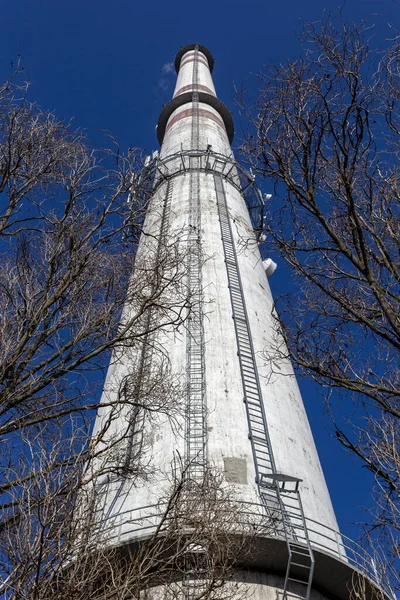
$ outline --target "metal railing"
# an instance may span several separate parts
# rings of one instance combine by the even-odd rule
[[[379,588],[389,597],[395,597],[388,581],[383,581],[376,562],[365,549],[350,538],[330,527],[313,519],[306,517],[308,535],[313,549],[328,555],[354,569],[361,575],[369,579],[372,584]],[[115,544],[149,538],[157,532],[162,534],[168,531],[168,526],[173,523],[176,528],[177,519],[176,510],[170,518],[166,512],[169,506],[167,503],[159,503],[121,512],[114,516],[107,517],[107,522],[100,523],[101,531],[108,543]],[[284,536],[281,525],[276,522],[266,524],[264,508],[261,504],[255,502],[237,501],[239,511],[235,512],[235,523],[232,524],[231,533],[241,533],[250,526],[256,533],[256,537],[284,540]],[[289,509],[289,516],[295,524],[299,516],[295,510]],[[163,528],[159,527],[163,520]]]
[[[135,205],[146,206],[149,200],[160,185],[171,178],[193,171],[194,165],[196,171],[207,173],[218,173],[233,186],[244,196],[251,220],[257,239],[262,234],[264,210],[264,202],[262,194],[256,184],[254,174],[240,166],[235,160],[233,156],[214,152],[209,145],[205,150],[197,149],[181,150],[162,159],[157,153],[153,157],[140,172],[132,183],[131,192],[131,202]]]

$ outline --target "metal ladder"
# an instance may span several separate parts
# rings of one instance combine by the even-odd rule
[[[191,312],[188,319],[187,336],[187,364],[188,398],[186,416],[186,458],[188,478],[194,482],[202,484],[206,466],[206,425],[205,402],[205,372],[202,288],[201,267],[201,248],[200,233],[201,223],[200,202],[199,157],[191,156],[190,161],[189,219],[188,236],[188,284],[192,303]],[[192,149],[198,149],[199,141],[199,122],[197,85],[198,71],[198,47],[196,46],[193,67],[193,86],[195,91],[193,95],[193,114],[192,119],[191,142]]]
[[[220,173],[214,171],[214,178],[221,233],[235,330],[249,432],[249,438],[251,443],[257,483],[261,500],[272,527],[278,535],[283,533],[287,544],[288,557],[283,594],[284,600],[288,597],[290,583],[302,583],[305,587],[304,599],[309,600],[313,574],[314,558],[308,535],[298,487],[300,480],[277,473],[264,407],[255,353],[236,251],[228,209],[223,179]],[[288,482],[296,483],[293,490],[286,488]]]
[[[110,504],[104,513],[99,527],[101,531],[106,526],[118,503],[122,504],[129,493],[129,490],[126,485],[127,481],[126,477],[129,473],[130,466],[135,459],[140,453],[142,446],[142,434],[141,436],[144,415],[138,406],[133,406],[129,417],[127,435],[127,442],[124,459],[120,469],[121,481]],[[139,366],[132,395],[132,397],[139,405],[143,381],[144,378],[151,368],[151,364],[153,349],[152,339],[155,333],[147,333],[144,337],[140,354]],[[169,219],[173,187],[173,182],[169,179],[167,182],[161,218],[161,223],[157,245],[156,256],[156,264],[160,256],[162,245],[165,244],[166,236],[169,226]],[[152,312],[149,308],[144,325],[144,331],[149,331],[151,324]]]
[[[161,249],[162,245],[164,245],[166,241],[166,236],[168,231],[170,219],[170,214],[172,198],[173,186],[172,181],[168,179],[164,203],[161,224],[160,235],[158,244],[157,255],[158,259]]]
[[[262,399],[262,395],[256,362],[254,349],[236,253],[227,206],[226,198],[222,175],[214,172],[214,177],[222,240],[230,293],[233,317],[238,347],[238,354],[241,372],[249,430],[249,437],[253,451],[256,474],[256,483],[263,488],[263,474],[275,473],[276,468],[271,446]]]
[[[150,333],[152,317],[152,310],[148,308],[144,328],[145,334],[142,345],[139,367],[133,393],[133,400],[139,404],[144,378],[151,371],[151,367],[153,352],[153,346],[154,332]],[[142,447],[142,438],[141,433],[143,421],[143,415],[137,407],[133,406],[129,420],[128,432],[127,434],[128,440],[123,469],[128,470],[130,465]],[[166,236],[169,226],[170,209],[172,200],[173,182],[168,180],[166,186],[166,190],[163,205],[160,228],[155,257],[156,266],[159,261],[163,244],[165,246]],[[157,290],[153,289],[152,294]]]
[[[192,155],[189,159],[190,183],[189,198],[188,257],[188,284],[192,302],[191,311],[187,323],[187,381],[188,389],[186,413],[186,478],[189,486],[202,486],[207,465],[207,448],[205,392],[205,363],[204,354],[205,348],[203,322],[203,306],[201,264],[201,229],[199,157]],[[182,588],[184,600],[192,600],[202,595],[207,585],[207,572],[199,567],[198,561],[203,564],[206,559],[205,551],[197,548],[195,564],[193,552],[188,551],[185,561]],[[192,107],[191,150],[199,150],[199,106],[198,83],[198,45],[194,50],[193,74],[192,81],[193,88]]]
[[[294,584],[302,584],[304,592],[302,597],[308,600],[310,597],[315,561],[313,552],[308,533],[299,487],[301,480],[295,477],[276,473],[269,475],[270,480],[277,486],[279,502],[281,507],[283,530],[288,551],[288,561],[285,576],[283,592],[283,598],[286,599]],[[299,596],[299,590],[295,591]]]
[[[198,544],[190,544],[187,548],[184,563],[184,576],[182,582],[183,593],[185,600],[191,600],[202,597],[205,593],[209,584],[208,563],[208,556],[205,548]]]
[[[187,378],[188,392],[186,414],[186,454],[187,478],[190,483],[202,484],[205,472],[207,459],[206,452],[206,418],[205,395],[205,362],[204,355],[205,347],[203,325],[202,289],[201,280],[200,229],[199,194],[199,173],[193,170],[190,174],[190,219],[188,237],[188,282],[192,305],[191,310],[187,323]]]

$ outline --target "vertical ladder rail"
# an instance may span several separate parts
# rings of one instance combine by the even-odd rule
[[[292,491],[285,489],[285,477],[278,478],[265,412],[254,347],[240,273],[239,266],[229,213],[222,174],[214,171],[214,178],[222,241],[235,330],[249,432],[256,475],[256,480],[261,500],[271,524],[278,534],[283,532],[288,550],[288,560],[284,583],[283,598],[287,599],[291,582],[303,584],[305,590],[304,595],[305,600],[309,600],[314,566],[314,557],[309,538],[298,486],[299,479]],[[291,481],[296,478],[286,478]]]
[[[189,202],[188,261],[188,284],[192,302],[190,314],[187,323],[187,376],[188,392],[186,414],[186,463],[188,484],[200,490],[203,482],[207,464],[207,448],[205,390],[205,348],[203,322],[203,305],[201,267],[201,238],[200,181],[200,157],[195,153],[189,159],[189,175],[190,179]],[[199,566],[206,560],[205,550],[198,545],[194,554],[189,548],[185,560],[182,585],[184,600],[192,600],[201,596],[207,588],[207,572]],[[191,135],[191,150],[199,150],[199,105],[198,82],[198,46],[195,46],[194,54],[192,84],[193,88]]]
[[[186,457],[188,478],[195,482],[202,483],[206,466],[206,422],[205,399],[205,370],[204,347],[203,312],[202,284],[201,271],[201,245],[200,236],[201,228],[199,156],[191,156],[189,160],[190,173],[188,251],[188,284],[192,302],[191,312],[188,319],[187,336],[187,364],[188,396],[186,420]],[[198,48],[196,45],[193,66],[193,86],[194,90],[192,108],[193,112],[192,117],[191,146],[193,150],[197,150],[199,145],[198,74]]]

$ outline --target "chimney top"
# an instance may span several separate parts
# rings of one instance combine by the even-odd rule
[[[197,45],[199,51],[203,53],[206,57],[209,65],[210,71],[212,73],[214,65],[214,59],[212,55],[208,49],[204,46],[197,44],[188,44],[181,47],[176,56],[174,64],[177,73],[179,72],[180,64],[182,58],[185,53],[191,50],[194,50]]]

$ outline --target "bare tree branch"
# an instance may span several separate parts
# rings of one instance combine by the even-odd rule
[[[325,389],[329,400],[336,397],[331,391],[342,392],[342,407],[348,406],[347,415],[336,428],[337,438],[348,450],[356,454],[375,476],[378,509],[374,526],[381,527],[388,555],[398,554],[397,527],[393,518],[392,503],[398,501],[399,480],[398,445],[389,433],[398,423],[400,412],[400,267],[399,72],[399,38],[395,32],[385,51],[375,51],[370,26],[344,23],[340,14],[337,20],[329,18],[319,23],[305,23],[300,38],[303,48],[302,57],[277,66],[266,67],[260,76],[260,92],[253,107],[242,105],[251,122],[252,128],[243,145],[244,152],[253,169],[273,182],[276,196],[268,208],[266,231],[268,250],[279,251],[294,273],[297,290],[282,297],[277,304],[291,359]],[[392,440],[391,453],[387,455],[388,439]],[[274,356],[266,356],[266,360],[274,362]],[[382,494],[387,498],[387,504],[381,502]]]

